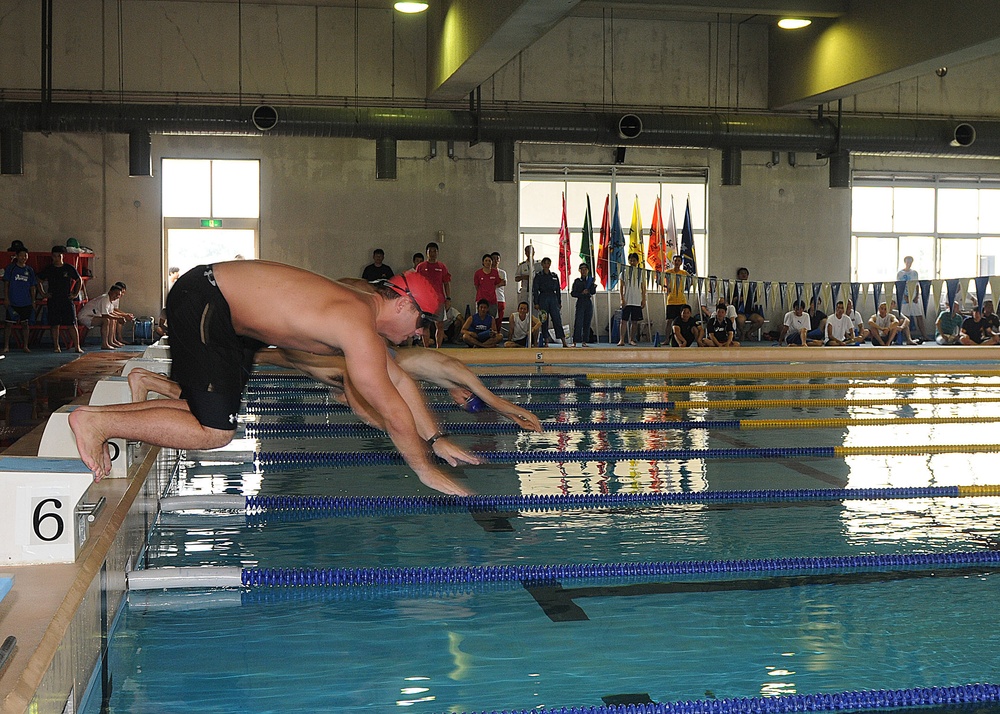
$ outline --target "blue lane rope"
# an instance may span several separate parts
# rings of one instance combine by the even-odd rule
[[[318,512],[331,515],[360,515],[436,513],[470,511],[538,511],[655,506],[659,505],[749,502],[791,502],[901,499],[959,497],[963,495],[958,486],[936,487],[841,489],[792,489],[722,490],[691,492],[657,493],[521,495],[485,495],[463,496],[441,495],[416,496],[335,496],[257,495],[247,496],[245,508],[251,514],[270,512]]]
[[[332,412],[350,412],[349,406],[337,403],[292,403],[288,404],[254,400],[245,402],[244,410],[248,414],[281,414],[298,415],[321,414]],[[610,410],[615,409],[675,409],[675,401],[630,401],[572,402],[541,402],[528,404],[525,408],[529,407],[533,410],[583,408]],[[463,407],[454,403],[429,403],[429,409],[436,412],[464,411]],[[704,406],[692,407],[710,409],[713,405],[707,401]],[[753,407],[752,401],[747,401],[746,409]]]
[[[246,438],[288,438],[385,435],[385,432],[369,425],[360,423],[330,423],[320,424],[247,422],[244,427]],[[674,429],[684,431],[699,429],[726,430],[741,430],[741,420],[671,421],[657,420],[653,421],[619,421],[541,422],[545,431],[561,432],[587,430],[612,431]],[[519,433],[522,429],[511,421],[498,422],[477,422],[449,423],[445,426],[450,434]]]
[[[510,581],[536,583],[582,579],[625,579],[680,576],[703,574],[735,574],[773,572],[911,568],[1000,564],[1000,552],[988,550],[948,553],[801,557],[760,559],[608,563],[594,564],[446,566],[426,567],[350,567],[319,569],[299,568],[244,568],[240,577],[245,587],[350,587],[395,586],[454,583],[488,583]]]
[[[519,387],[491,387],[490,391],[496,394],[514,395],[519,394],[533,394],[544,393],[549,394],[588,393],[623,393],[627,390],[623,385],[602,387],[598,386],[581,386],[563,387],[559,386],[537,387],[527,385]],[[260,386],[247,385],[247,395],[251,394],[255,397],[308,395],[328,393],[331,387],[322,385],[312,386],[278,387],[270,385]],[[444,393],[449,390],[439,387],[425,387],[421,390],[427,393]],[[844,389],[850,389],[852,385],[844,385]],[[690,391],[696,391],[694,387]]]
[[[1000,701],[1000,685],[976,683],[951,686],[934,686],[887,690],[860,690],[831,693],[789,694],[770,697],[741,697],[656,703],[589,706],[546,707],[545,711],[554,714],[787,714],[792,712],[873,710],[967,704],[979,704]],[[481,711],[477,714],[537,714],[539,710],[534,708],[526,710]]]
[[[587,462],[593,461],[626,460],[657,461],[703,459],[779,459],[808,457],[833,458],[837,456],[837,446],[814,446],[810,447],[781,447],[694,449],[664,449],[642,450],[613,449],[560,452],[546,451],[521,452],[517,451],[477,451],[471,452],[484,463],[502,464],[522,463]],[[314,452],[260,451],[255,454],[254,461],[262,467],[291,466],[354,466],[401,465],[405,463],[401,455],[394,451]]]

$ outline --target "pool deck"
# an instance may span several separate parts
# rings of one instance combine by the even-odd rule
[[[10,634],[17,636],[17,648],[0,677],[0,712],[62,712],[71,697],[76,711],[102,648],[102,625],[111,622],[125,595],[125,573],[144,541],[150,523],[156,515],[160,490],[168,477],[155,448],[123,479],[105,479],[88,490],[89,501],[104,495],[108,504],[92,525],[90,537],[75,563],[27,566],[0,565],[1,574],[14,576],[13,588],[0,603],[0,642]],[[449,348],[446,353],[472,366],[524,372],[525,367],[544,373],[556,373],[584,364],[600,370],[604,365],[653,366],[738,375],[752,365],[754,370],[768,369],[786,372],[797,365],[808,365],[808,371],[843,371],[845,367],[892,372],[892,363],[899,362],[901,372],[915,363],[953,373],[959,363],[971,363],[968,368],[983,371],[993,369],[1000,354],[1000,347],[942,347],[935,345],[896,347],[790,348],[754,344],[739,349],[688,349],[596,347],[583,348],[503,349]],[[119,373],[123,361],[135,353],[92,353],[49,374],[57,380],[61,371],[78,385],[83,377],[91,386],[98,378]],[[7,455],[36,455],[44,422],[3,452]],[[72,403],[87,404],[89,389]]]

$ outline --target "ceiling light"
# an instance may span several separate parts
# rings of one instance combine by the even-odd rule
[[[809,26],[812,21],[808,19],[796,18],[783,18],[777,23],[780,28],[785,29],[800,29]]]
[[[401,1],[394,4],[394,8],[398,11],[410,14],[420,13],[428,9],[428,3],[424,2]]]

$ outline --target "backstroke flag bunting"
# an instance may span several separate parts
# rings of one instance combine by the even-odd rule
[[[589,194],[587,194],[587,207],[583,227],[580,251],[579,256],[583,263],[587,264],[591,277],[595,274],[594,266],[593,243],[593,230]]]
[[[651,226],[649,234],[648,255],[647,261],[650,267],[659,273],[665,269],[665,260],[664,229],[662,224],[662,220],[660,198],[657,197]]]
[[[562,198],[562,213],[559,234],[559,260],[560,288],[566,290],[568,277],[571,272],[571,248],[567,220],[566,196],[564,192]]]
[[[696,260],[693,239],[693,232],[690,209],[690,197],[687,201],[681,239],[680,250],[683,260],[683,268],[691,275],[697,275]]]
[[[599,244],[596,267],[596,271],[601,281],[602,285],[606,288],[608,284],[609,276],[609,261],[610,257],[609,252],[610,226],[609,207],[610,195],[607,195],[602,217],[602,221],[599,238]]]
[[[610,228],[609,255],[609,289],[614,290],[617,285],[620,273],[626,265],[625,254],[625,242],[623,230],[620,221],[620,216],[618,196],[617,194]]]
[[[635,253],[639,256],[639,266],[643,267],[645,263],[645,259],[643,247],[642,226],[638,196],[635,196],[632,215],[632,220],[629,233],[629,239],[628,254]]]

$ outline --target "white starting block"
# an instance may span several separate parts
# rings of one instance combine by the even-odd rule
[[[166,345],[154,344],[145,348],[143,355],[143,359],[164,359],[169,360],[171,356],[170,353],[170,348]]]
[[[44,458],[79,458],[75,437],[69,424],[69,415],[78,407],[68,404],[51,414],[45,426],[38,449],[38,456]],[[112,467],[109,478],[127,478],[129,466],[141,456],[140,444],[136,442],[126,443],[124,439],[108,439]]]
[[[96,384],[90,398],[89,405],[94,406],[99,406],[131,403],[131,391],[126,377],[118,376],[101,378]],[[150,391],[146,399],[166,398],[164,394]]]
[[[74,562],[89,535],[89,524],[104,501],[88,505],[82,501],[94,477],[79,458],[66,459],[0,456],[0,502],[0,563],[15,564]]]
[[[120,374],[125,378],[135,368],[142,368],[169,377],[171,369],[171,360],[167,359],[134,358],[126,361]]]

